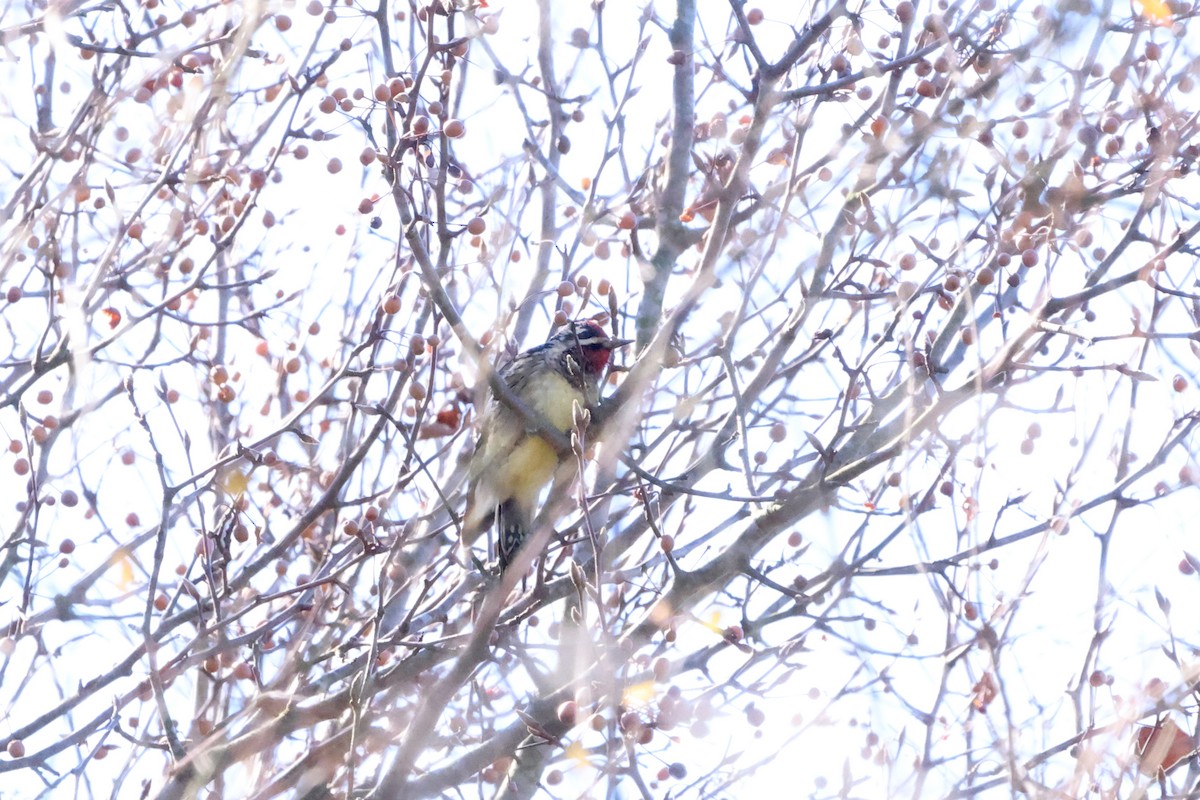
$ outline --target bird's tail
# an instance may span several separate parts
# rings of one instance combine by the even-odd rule
[[[498,558],[502,571],[507,568],[526,539],[532,522],[530,510],[523,507],[512,498],[499,505],[496,514],[497,526],[499,533]]]

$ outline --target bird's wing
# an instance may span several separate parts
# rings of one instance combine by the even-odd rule
[[[464,539],[468,544],[490,525],[497,503],[505,498],[498,497],[495,485],[489,478],[502,463],[506,455],[512,452],[524,435],[523,427],[516,422],[511,415],[497,414],[496,401],[492,400],[483,418],[480,433],[468,470],[468,497],[463,521]]]

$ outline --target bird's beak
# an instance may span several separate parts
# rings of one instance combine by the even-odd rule
[[[614,350],[618,348],[623,347],[634,342],[636,340],[630,339],[609,338],[604,344],[605,347],[610,350]]]

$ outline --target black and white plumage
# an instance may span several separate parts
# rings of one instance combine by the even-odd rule
[[[507,568],[528,534],[541,490],[555,475],[563,460],[553,445],[537,433],[519,412],[493,397],[482,412],[479,437],[469,471],[469,495],[463,523],[463,544],[466,549],[494,522],[499,533],[498,557],[501,568]],[[587,410],[598,403],[599,382],[613,350],[630,342],[610,337],[601,325],[591,319],[563,326],[545,343],[522,352],[498,373],[517,398],[552,428],[566,434],[572,429],[575,405]]]

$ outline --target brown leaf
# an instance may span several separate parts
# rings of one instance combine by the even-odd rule
[[[1142,726],[1137,730],[1135,748],[1138,758],[1138,769],[1143,775],[1152,776],[1161,771],[1169,770],[1196,751],[1197,747],[1196,741],[1179,728],[1171,719],[1160,720],[1153,726]]]
[[[988,707],[997,695],[998,690],[990,672],[986,672],[973,688],[972,707],[979,712],[986,713]]]
[[[440,438],[451,435],[456,431],[456,427],[439,422],[431,422],[421,427],[418,438],[422,440],[436,438]]]

